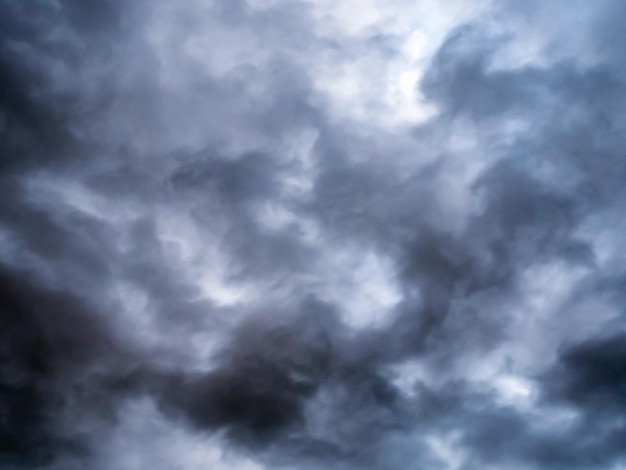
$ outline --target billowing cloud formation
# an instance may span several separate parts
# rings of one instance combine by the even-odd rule
[[[626,465],[626,326],[623,313],[626,114],[626,47],[620,39],[626,10],[622,1],[508,1],[248,0],[119,1],[115,0],[0,0],[0,311],[0,468],[69,470],[198,469],[618,469]]]

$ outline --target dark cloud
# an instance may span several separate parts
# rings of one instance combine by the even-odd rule
[[[562,399],[602,411],[611,412],[624,406],[623,397],[624,379],[624,352],[623,339],[621,335],[604,338],[591,339],[579,344],[573,345],[562,352],[559,359],[558,368],[554,373],[558,380],[553,379],[555,388],[554,393]]]
[[[393,386],[386,381],[372,360],[356,356],[350,350],[347,332],[330,306],[309,297],[293,321],[283,313],[269,313],[260,320],[255,319],[237,328],[221,353],[217,366],[206,373],[183,376],[169,373],[160,376],[152,390],[165,412],[185,417],[194,427],[201,429],[226,429],[229,436],[237,442],[255,448],[282,445],[288,457],[314,460],[321,458],[338,459],[347,463],[363,461],[365,455],[372,455],[364,444],[375,445],[387,431],[407,425],[401,415],[402,400]],[[312,422],[325,413],[335,431],[326,436],[317,434]]]
[[[106,104],[104,94],[88,95],[81,92],[78,77],[99,61],[105,61],[114,37],[123,33],[120,3],[111,1],[81,2],[55,2],[43,1],[26,4],[8,0],[1,3],[3,14],[0,37],[0,68],[1,72],[0,93],[1,139],[3,172],[34,165],[40,168],[61,162],[78,153],[84,158],[86,150],[75,130],[76,123],[93,115],[93,109]]]
[[[22,465],[42,465],[62,453],[87,452],[89,443],[72,429],[73,413],[83,407],[96,416],[115,415],[118,398],[130,390],[130,373],[132,369],[130,358],[117,344],[104,321],[90,314],[90,307],[79,299],[68,294],[37,286],[27,280],[28,273],[9,269],[4,265],[1,275],[1,325],[0,348],[2,360],[0,389],[2,417],[0,429],[0,462],[9,468]],[[112,361],[122,361],[123,366],[113,365]],[[69,428],[62,423],[69,419]]]
[[[301,319],[292,325],[283,321],[273,322],[253,320],[237,329],[225,349],[221,354],[218,368],[200,376],[191,376],[181,381],[176,378],[165,388],[162,401],[165,407],[182,410],[189,420],[199,427],[229,427],[234,435],[246,441],[266,441],[276,438],[276,434],[284,432],[286,428],[301,425],[303,404],[315,392],[319,385],[331,372],[335,339],[328,336],[336,333],[332,327],[337,324],[327,307],[310,300]],[[304,317],[307,312],[312,318]]]
[[[319,2],[189,1],[183,2],[37,1],[0,1],[0,193],[0,466],[11,468],[140,468],[151,454],[167,456],[149,465],[165,468],[389,468],[616,468],[624,458],[624,373],[622,222],[624,203],[624,89],[619,2],[577,3],[567,13],[558,2],[496,2],[468,23],[441,32],[442,44],[430,44],[415,91],[435,109],[430,117],[407,126],[386,119],[387,99],[405,88],[403,75],[414,39],[382,19],[362,27],[335,18],[336,10]],[[402,17],[402,4],[378,6]]]

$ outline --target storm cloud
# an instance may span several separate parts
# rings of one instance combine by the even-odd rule
[[[626,8],[619,1],[512,1],[246,0],[119,1],[115,0],[0,0],[0,377],[0,468],[53,470],[216,469],[626,469],[626,348],[624,244],[626,240],[626,43],[620,39]]]

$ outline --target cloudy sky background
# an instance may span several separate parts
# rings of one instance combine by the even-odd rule
[[[445,470],[502,469],[626,469],[626,215],[626,43],[623,39],[626,3],[618,0],[446,0],[135,0],[0,0],[0,439],[0,468],[17,470],[316,469]]]

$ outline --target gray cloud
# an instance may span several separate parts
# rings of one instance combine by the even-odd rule
[[[182,2],[42,1],[27,5],[5,0],[0,31],[0,233],[0,467],[22,469],[250,468],[424,469],[519,468],[618,468],[624,458],[623,254],[624,109],[623,48],[618,38],[624,7],[611,0],[565,8],[557,2],[488,2],[474,10],[463,0],[446,6],[355,0],[347,8],[320,1],[188,1]],[[411,19],[420,10],[428,20]]]

